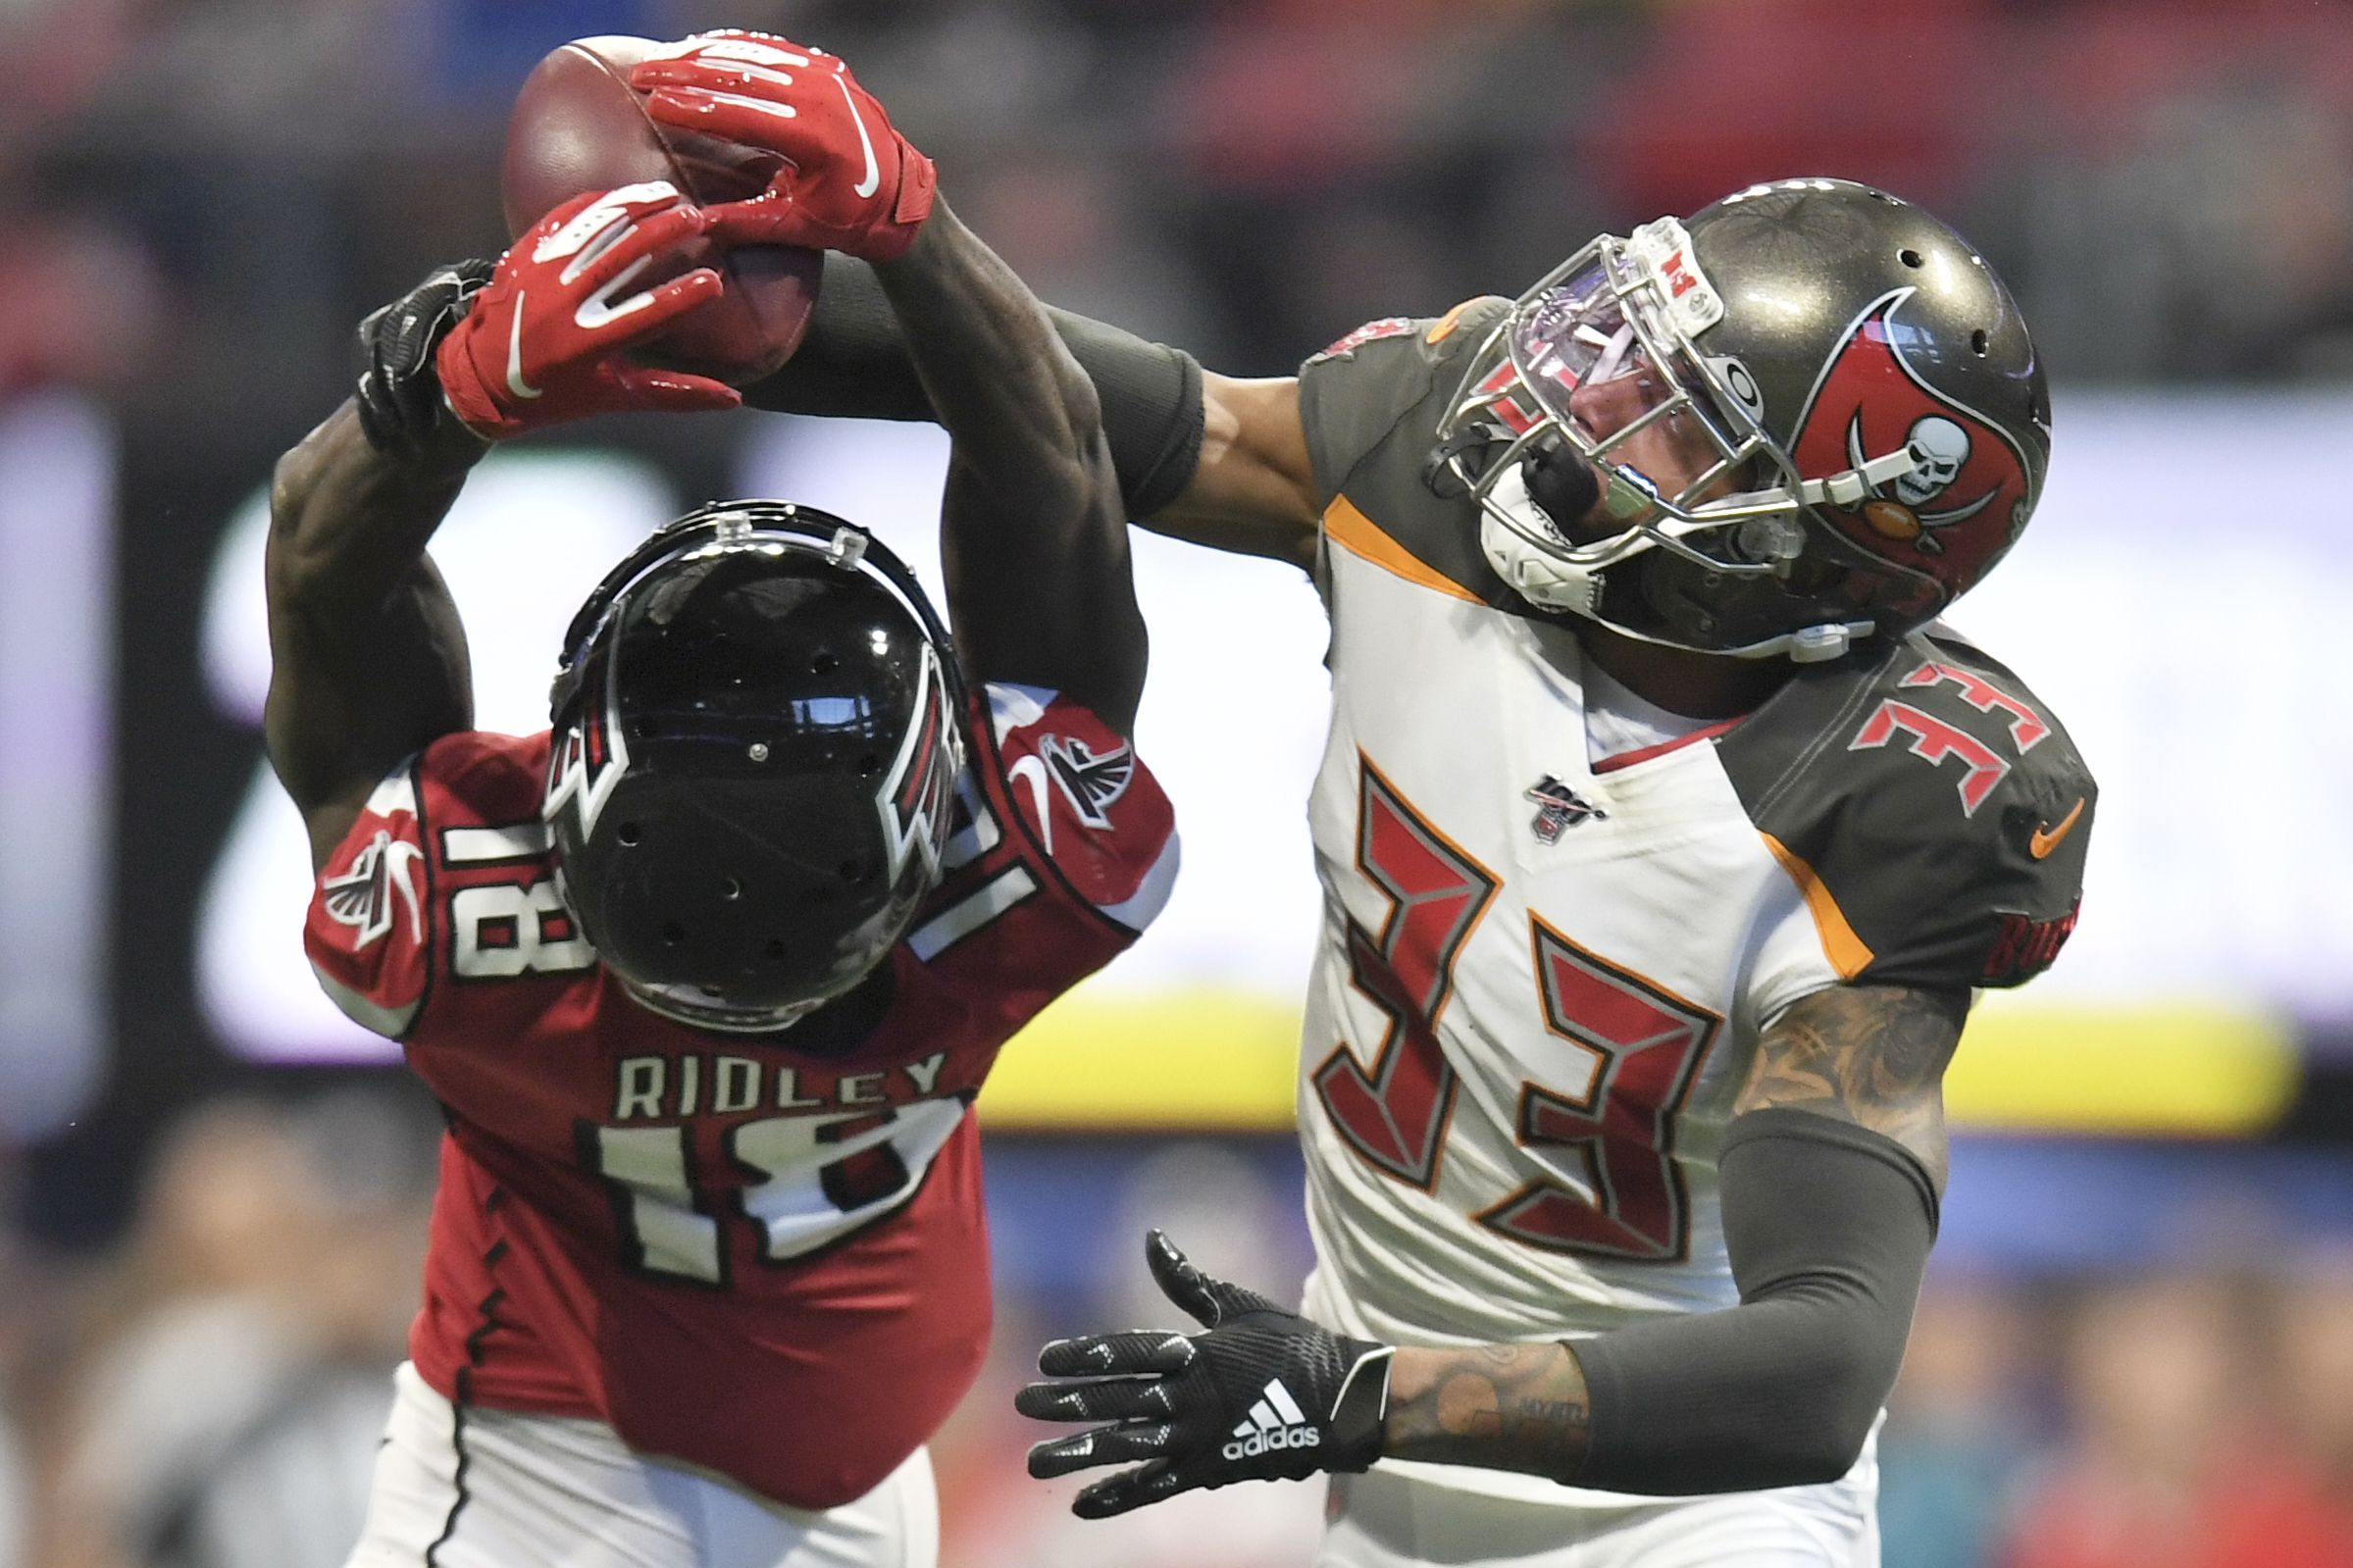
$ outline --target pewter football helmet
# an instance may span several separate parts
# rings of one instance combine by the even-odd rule
[[[1901,199],[1848,180],[1807,178],[1751,186],[1680,222],[1670,218],[1590,242],[1526,293],[1475,353],[1441,427],[1440,458],[1480,501],[1485,553],[1509,583],[1538,606],[1573,613],[1643,640],[1729,656],[1829,659],[1866,634],[1895,635],[1934,617],[2016,543],[2039,496],[2049,458],[2049,407],[2042,370],[2014,299],[1983,258],[1952,229]],[[1670,494],[1627,459],[1634,432],[1665,420],[1702,432],[1714,462]],[[1571,400],[1581,386],[1640,376],[1640,414],[1617,430],[1589,430]]]

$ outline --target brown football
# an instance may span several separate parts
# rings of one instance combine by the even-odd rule
[[[609,34],[573,41],[548,54],[523,82],[510,119],[501,169],[504,214],[510,234],[518,236],[549,211],[575,195],[648,180],[668,180],[700,204],[744,199],[764,189],[778,160],[714,138],[661,127],[645,114],[643,97],[627,82],[630,68],[663,45],[644,38]],[[818,290],[821,253],[796,247],[702,245],[678,269],[710,264],[722,273],[724,295],[680,318],[639,351],[644,359],[744,384],[770,375],[792,356],[805,331]]]

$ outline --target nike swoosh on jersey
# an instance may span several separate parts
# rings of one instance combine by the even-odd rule
[[[510,343],[506,379],[510,391],[520,399],[535,399],[542,395],[541,390],[531,386],[524,378],[521,351],[521,340],[525,296],[519,289],[515,301],[510,335]]]
[[[1020,779],[1029,786],[1045,852],[1050,857],[1052,853],[1049,784],[1044,762],[1034,754],[1021,757],[1006,769],[1007,783]]]
[[[835,79],[844,96],[859,137],[865,158],[865,172],[863,179],[853,187],[854,194],[861,198],[872,196],[879,187],[880,171],[873,144],[844,80],[838,75]]]
[[[2047,858],[2072,830],[2079,818],[2086,800],[2080,796],[2075,804],[2057,826],[2038,828],[2031,836],[2028,847],[2030,856],[2037,860]]]

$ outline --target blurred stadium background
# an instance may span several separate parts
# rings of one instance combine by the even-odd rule
[[[2353,8],[2343,0],[0,0],[0,1568],[335,1567],[348,1543],[414,1289],[435,1113],[422,1092],[315,996],[298,955],[301,841],[259,755],[261,492],[273,459],[342,394],[351,323],[442,259],[497,251],[496,155],[507,98],[537,56],[569,36],[767,25],[843,52],[939,164],[950,198],[1048,298],[1189,345],[1219,370],[1273,375],[1363,320],[1518,288],[1591,232],[1687,209],[1758,177],[1837,172],[1917,197],[1978,241],[2021,293],[2053,374],[2059,438],[2051,491],[2024,545],[1960,615],[2066,715],[2106,788],[2081,929],[2054,977],[1980,1011],[1951,1087],[1960,1132],[1943,1238],[1881,1451],[1887,1561],[1902,1568],[2294,1568],[2353,1562],[2353,735],[2335,637],[2353,600]],[[1166,546],[1140,551],[1156,662],[1139,734],[1177,801],[1189,864],[1169,914],[1132,957],[1014,1043],[986,1098],[1002,1354],[937,1446],[950,1565],[1280,1565],[1308,1560],[1319,1492],[1245,1488],[1083,1530],[1022,1475],[1009,1389],[1048,1334],[1151,1317],[1137,1242],[1160,1222],[1215,1270],[1291,1290],[1307,1264],[1289,1123],[1296,994],[1316,922],[1301,802],[1320,736],[1320,614],[1292,576]],[[437,546],[469,613],[486,725],[536,727],[561,619],[626,541],[697,498],[787,493],[867,518],[921,554],[943,455],[936,431],[742,416],[609,424],[495,457]]]

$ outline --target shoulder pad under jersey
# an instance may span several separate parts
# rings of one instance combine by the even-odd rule
[[[973,766],[992,776],[991,787],[1022,836],[1035,847],[1035,857],[1070,893],[1132,936],[1146,929],[1164,907],[1179,866],[1180,844],[1169,800],[1131,743],[1084,706],[1046,688],[992,682],[975,705],[976,736],[982,746]]]
[[[1751,818],[1807,897],[1832,963],[1847,982],[1946,989],[2020,985],[2048,967],[2074,924],[2097,790],[2088,770],[2058,719],[2009,670],[1940,626],[1893,642],[1870,641],[1837,662],[1803,668],[1783,690],[1718,742],[1718,756]]]
[[[1437,319],[1387,318],[1359,328],[1304,363],[1300,374],[1300,407],[1328,538],[1440,590],[1520,613],[1528,608],[1496,578],[1480,550],[1477,508],[1449,478],[1433,487],[1429,472],[1439,426],[1473,352],[1509,312],[1511,303],[1498,296],[1475,297]]]

